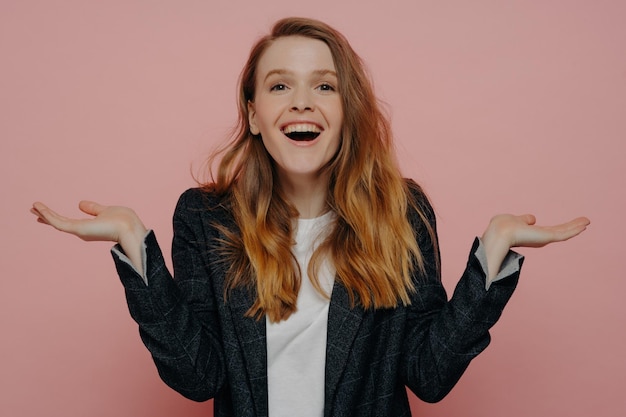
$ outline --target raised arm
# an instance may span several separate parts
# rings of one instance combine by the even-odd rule
[[[472,359],[487,347],[490,341],[489,331],[499,318],[506,304],[512,295],[517,284],[522,261],[521,257],[511,257],[509,266],[498,276],[504,260],[512,247],[540,247],[555,242],[564,241],[581,233],[590,222],[583,217],[555,226],[536,226],[534,215],[498,215],[491,220],[480,241],[476,239],[470,253],[466,268],[449,301],[439,278],[439,271],[436,259],[436,247],[425,232],[420,234],[419,246],[423,251],[426,267],[424,278],[416,280],[417,293],[407,311],[407,332],[403,349],[403,377],[407,386],[424,401],[438,401],[446,395],[459,379]],[[434,213],[424,197],[422,205],[432,226],[436,228]],[[499,280],[485,288],[485,279],[492,281],[497,275]],[[485,269],[484,256],[488,264]]]
[[[92,216],[91,218],[79,219],[73,219],[60,215],[42,203],[38,202],[34,203],[30,211],[37,216],[37,221],[51,226],[60,231],[72,234],[86,241],[110,241],[119,243],[137,271],[143,274],[141,256],[141,246],[147,230],[135,212],[131,208],[116,206],[104,206],[92,201],[81,201],[78,206],[81,211]]]

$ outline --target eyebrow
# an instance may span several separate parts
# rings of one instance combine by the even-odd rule
[[[280,75],[291,74],[292,72],[288,70],[284,69],[274,69],[269,71],[267,75],[265,76],[264,81],[267,80],[270,76],[275,75]],[[314,69],[313,74],[319,76],[329,75],[334,76],[336,79],[337,77],[336,71],[327,69],[318,69],[320,70],[315,70]]]

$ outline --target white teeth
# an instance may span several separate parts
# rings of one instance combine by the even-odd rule
[[[291,124],[287,126],[283,129],[283,134],[287,134],[295,132],[302,132],[321,133],[321,129],[317,125],[313,124],[305,123],[298,123],[296,124]]]

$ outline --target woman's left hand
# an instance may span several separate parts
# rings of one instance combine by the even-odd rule
[[[591,222],[585,217],[580,217],[562,224],[551,226],[537,226],[535,216],[528,214],[518,216],[507,214],[494,216],[481,239],[485,248],[487,256],[489,280],[495,278],[506,255],[511,247],[542,247],[550,243],[564,241],[576,236],[585,230]]]

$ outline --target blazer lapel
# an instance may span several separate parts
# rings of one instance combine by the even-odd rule
[[[348,362],[348,357],[351,351],[354,340],[358,332],[364,313],[363,309],[359,307],[351,307],[350,300],[348,293],[344,286],[336,281],[334,285],[329,309],[325,372],[325,397],[324,416],[331,416],[336,393],[340,381]]]
[[[228,304],[232,313],[232,319],[237,334],[244,359],[249,384],[252,394],[256,416],[268,416],[267,371],[266,328],[264,317],[259,320],[250,317],[246,317],[245,314],[253,304],[254,301],[253,296],[247,288],[235,288],[230,294]]]
[[[240,347],[225,346],[226,349],[240,349],[244,362],[242,372],[248,378],[240,384],[247,383],[251,392],[255,417],[268,417],[267,365],[266,330],[264,317],[259,320],[244,316],[254,303],[255,294],[247,288],[237,287],[230,291],[226,305],[231,315],[231,319]],[[231,215],[231,207],[220,202],[219,207],[224,212],[218,212],[215,216],[220,218],[219,223],[228,230],[238,230],[235,222]],[[216,276],[226,277],[226,271],[223,263],[218,263]],[[223,241],[229,241],[222,231],[218,231],[219,236],[216,245],[220,249]],[[247,389],[246,387],[234,386],[230,389]],[[207,227],[212,227],[213,218]],[[230,382],[235,384],[235,380]]]

